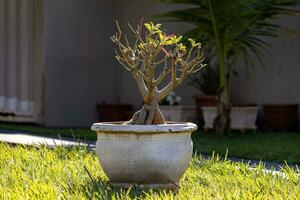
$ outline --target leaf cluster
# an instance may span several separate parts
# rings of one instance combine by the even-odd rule
[[[204,55],[201,51],[201,43],[196,42],[193,38],[188,38],[189,46],[182,43],[183,36],[174,34],[168,34],[162,29],[161,24],[155,24],[152,22],[145,23],[143,21],[134,28],[129,24],[128,24],[131,30],[134,35],[135,41],[129,41],[126,34],[123,34],[118,23],[116,23],[118,31],[111,38],[116,46],[115,52],[116,54],[116,58],[128,71],[132,72],[133,77],[138,81],[138,84],[142,94],[145,98],[146,93],[150,95],[158,85],[162,83],[168,75],[171,77],[171,82],[165,86],[162,90],[158,91],[160,100],[167,96],[174,88],[181,84],[184,79],[189,75],[195,73],[205,66],[203,63],[204,59]],[[158,67],[162,68],[158,76],[156,69]]]

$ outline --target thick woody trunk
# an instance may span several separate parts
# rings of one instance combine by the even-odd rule
[[[218,135],[222,136],[225,134],[229,133],[230,129],[230,119],[231,103],[230,94],[229,90],[230,90],[228,82],[228,80],[226,80],[226,84],[225,85],[219,92],[218,97],[217,116],[215,119],[214,123],[214,127]]]
[[[144,97],[144,99],[145,103],[141,109],[135,113],[130,121],[126,122],[128,124],[143,125],[160,124],[164,124],[165,122],[164,118],[159,108],[159,104],[160,98],[159,93],[156,87],[147,87],[150,88],[146,91],[148,92]]]
[[[155,103],[148,105],[146,104],[142,107],[143,108],[135,113],[130,121],[126,122],[128,124],[143,125],[160,124],[164,124],[165,122],[164,118],[159,108],[159,106],[157,102],[153,102]]]

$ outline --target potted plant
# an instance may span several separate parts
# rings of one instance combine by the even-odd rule
[[[247,130],[257,130],[256,121],[259,108],[257,105],[233,105],[235,106],[231,106],[230,119],[230,125],[231,129],[236,130],[241,130],[239,131],[244,132]],[[204,120],[204,130],[213,129],[214,127],[214,121],[217,116],[217,107],[215,106],[204,106],[206,107],[202,107],[202,111]]]
[[[144,101],[142,108],[133,115],[131,120],[124,122],[94,123],[91,129],[97,132],[96,152],[99,157],[102,168],[113,186],[129,187],[134,184],[141,185],[145,185],[152,188],[166,188],[177,189],[179,186],[179,182],[187,167],[192,156],[192,146],[191,133],[197,129],[196,124],[185,122],[166,122],[159,108],[159,102],[169,95],[173,90],[185,80],[187,76],[200,70],[203,66],[203,55],[200,51],[201,47],[200,43],[196,43],[193,39],[189,39],[190,43],[190,47],[186,46],[181,43],[182,36],[178,36],[173,34],[167,35],[161,28],[161,24],[145,23],[141,22],[135,29],[129,24],[130,29],[133,33],[135,40],[131,43],[123,33],[117,23],[117,32],[111,38],[116,46],[116,58],[123,67],[131,73],[137,84]],[[167,76],[170,76],[170,82],[160,89],[160,85]],[[159,67],[163,67],[161,73],[156,77],[156,71]]]
[[[197,95],[195,96],[196,106],[198,121],[198,125],[202,128],[204,128],[204,119],[203,114],[202,107],[207,107],[207,106],[211,107],[217,105],[217,93],[219,84],[218,82],[219,80],[216,71],[210,66],[212,65],[209,65],[197,73],[194,74],[190,76],[188,84],[197,88],[200,92],[204,93],[201,95]],[[204,118],[208,118],[211,114],[206,112],[205,114],[209,114]]]
[[[195,107],[191,105],[180,105],[180,103],[182,99],[181,97],[175,94],[175,92],[171,92],[166,98],[161,101],[160,105],[160,109],[166,121],[176,121],[186,122],[190,121],[193,122],[197,121],[195,119],[196,112],[195,111]]]
[[[168,20],[176,22],[187,22],[193,25],[192,29],[186,32],[187,36],[199,39],[205,44],[208,50],[206,55],[208,60],[216,64],[219,80],[218,93],[217,114],[214,121],[214,125],[217,134],[222,135],[229,132],[233,121],[230,117],[232,103],[231,94],[233,76],[238,67],[244,66],[254,68],[259,65],[263,65],[266,50],[270,50],[270,46],[267,39],[272,37],[275,38],[281,33],[294,33],[289,28],[279,25],[275,19],[280,16],[286,15],[299,16],[300,11],[296,8],[300,3],[298,0],[270,0],[266,1],[258,0],[196,0],[159,0],[162,2],[185,5],[175,10],[169,11],[160,15]]]
[[[201,91],[205,95],[200,95],[196,96],[197,112],[200,126],[202,126],[204,130],[213,129],[214,127],[214,121],[217,115],[217,103],[218,99],[217,95],[219,86],[219,80],[218,75],[215,69],[207,66],[199,72],[191,76],[189,84],[195,87]],[[256,105],[231,105],[230,120],[231,120],[230,125],[231,129],[239,130],[243,132],[247,130],[257,130],[256,121],[257,115],[259,107]]]
[[[219,84],[219,79],[216,71],[209,65],[202,70],[190,76],[188,84],[195,87],[196,88],[204,94],[195,96],[196,104],[200,109],[203,106],[216,106],[217,104],[217,96]]]

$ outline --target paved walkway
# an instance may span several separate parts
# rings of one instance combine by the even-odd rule
[[[0,142],[4,142],[8,143],[17,144],[29,145],[36,146],[45,145],[48,147],[52,148],[56,146],[75,146],[80,145],[87,146],[89,150],[95,150],[95,142],[91,141],[79,141],[75,139],[65,138],[63,138],[48,136],[42,134],[40,135],[35,135],[29,132],[18,131],[14,130],[8,130],[0,129]]]
[[[51,148],[55,147],[56,146],[73,146],[82,145],[87,146],[87,148],[91,151],[95,151],[95,141],[79,141],[75,139],[66,138],[62,138],[44,135],[43,134],[37,135],[35,135],[29,132],[22,131],[8,130],[0,129],[0,142],[4,142],[8,143],[17,144],[29,145],[36,146],[45,145]],[[284,163],[270,162],[263,162],[264,165],[266,169],[278,171],[287,164]],[[240,162],[249,163],[250,166],[255,167],[261,162],[257,160],[254,160],[244,159],[232,157],[228,157],[227,159],[234,162]],[[297,165],[293,164],[288,164],[291,167],[295,169],[297,168]],[[205,155],[204,153],[203,157],[209,160],[210,156],[211,155]]]

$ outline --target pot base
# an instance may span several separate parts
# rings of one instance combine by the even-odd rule
[[[113,187],[119,188],[123,188],[127,189],[131,187],[137,187],[141,189],[154,189],[158,190],[163,189],[169,189],[175,191],[181,188],[179,183],[174,183],[156,184],[142,184],[124,183],[118,183],[110,182],[109,184]]]

